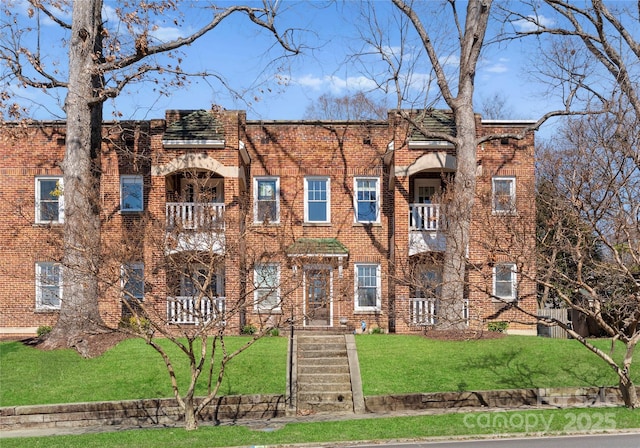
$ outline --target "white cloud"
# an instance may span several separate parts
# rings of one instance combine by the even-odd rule
[[[457,55],[450,55],[446,56],[443,56],[439,57],[439,61],[441,65],[446,66],[455,66],[455,67],[459,66],[460,62],[459,56]]]
[[[542,15],[531,15],[526,19],[520,19],[512,22],[513,24],[519,32],[530,32],[538,30],[541,27],[549,27],[554,25],[555,21],[551,18],[546,17]]]
[[[291,83],[317,90],[329,90],[333,93],[337,94],[347,90],[367,90],[375,88],[376,84],[371,79],[361,76],[343,78],[336,76],[328,76],[318,77],[314,75],[308,74],[300,77],[292,77],[290,80]]]
[[[102,12],[102,16],[103,20],[108,21],[111,26],[120,22],[120,20],[116,12],[115,8],[112,7],[108,5],[103,5]]]
[[[150,34],[153,38],[158,40],[162,42],[166,42],[174,40],[180,38],[184,35],[181,30],[175,27],[165,27],[159,26],[152,30]]]

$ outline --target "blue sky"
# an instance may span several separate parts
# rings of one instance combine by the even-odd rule
[[[161,118],[166,109],[196,109],[218,104],[228,109],[246,109],[250,119],[301,119],[308,104],[324,93],[343,95],[360,90],[370,91],[373,96],[382,96],[365,70],[379,74],[385,72],[379,56],[370,55],[356,64],[350,55],[371,49],[360,37],[365,22],[359,15],[359,1],[336,2],[282,0],[276,22],[281,29],[296,28],[296,40],[304,45],[303,53],[292,58],[278,59],[282,54],[271,37],[242,16],[233,16],[200,40],[183,50],[181,67],[192,72],[213,71],[222,77],[242,99],[238,99],[217,81],[194,80],[166,96],[158,95],[155,83],[134,84],[122,95],[107,106],[105,120],[116,109],[124,119]],[[532,64],[533,42],[512,42],[507,45],[493,45],[485,48],[476,76],[476,104],[498,93],[505,97],[514,119],[534,119],[550,109],[559,107],[555,100],[542,96],[543,86],[532,82],[527,69]],[[164,40],[186,35],[208,19],[201,9],[206,3],[202,1],[185,10],[184,22],[177,26],[167,17],[154,18],[157,28],[154,32],[155,39]],[[451,22],[439,14],[429,15],[439,3],[426,1],[424,16],[435,36],[442,39],[442,59],[453,72],[457,67],[457,56],[446,49],[453,37]],[[389,54],[397,54],[400,43],[398,28],[394,25],[390,2],[380,0],[374,2]],[[17,89],[20,96],[45,105],[34,109],[36,119],[65,118],[59,106],[64,98],[64,90],[53,100],[44,98],[42,93]],[[60,42],[56,26],[43,19],[42,48],[49,61],[66,59],[66,49]],[[429,77],[429,66],[421,61],[413,72],[410,94],[416,96],[420,85]],[[104,15],[115,29],[118,25],[114,12],[117,2],[105,0]],[[419,60],[419,45],[413,45],[409,59],[424,61],[424,53]],[[387,95],[389,107],[395,107],[394,96]],[[20,0],[15,8],[26,8],[24,1]],[[492,36],[497,28],[493,25],[487,36]]]

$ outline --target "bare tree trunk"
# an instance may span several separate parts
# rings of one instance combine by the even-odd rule
[[[442,296],[439,313],[443,314],[444,325],[460,328],[466,325],[463,315],[463,309],[466,275],[466,267],[470,237],[469,233],[476,190],[477,160],[477,134],[475,114],[473,108],[474,81],[477,63],[483,43],[491,6],[491,0],[476,0],[468,2],[464,33],[461,39],[458,91],[456,96],[444,95],[453,112],[456,126],[456,150],[457,164],[452,197],[445,211],[447,218],[447,244],[444,255]],[[439,75],[438,80],[441,91],[448,92],[444,78]]]
[[[99,204],[102,103],[94,100],[96,89],[100,87],[101,77],[95,71],[95,55],[101,44],[101,0],[75,2],[73,9],[69,62],[69,74],[68,93],[65,103],[65,110],[67,115],[66,150],[63,163],[64,227],[63,291],[59,320],[45,344],[47,348],[74,347],[82,356],[91,356],[91,335],[102,331],[103,325],[98,306],[99,288],[97,271],[100,267],[100,209]]]
[[[637,392],[634,384],[629,375],[625,375],[620,377],[619,383],[619,387],[622,397],[624,403],[627,408],[634,409],[639,406]]]
[[[185,430],[189,431],[198,429],[198,425],[197,418],[195,411],[194,400],[192,396],[187,396],[189,397],[185,397],[184,402]]]
[[[439,322],[440,327],[460,328],[465,326],[465,321],[463,317],[463,306],[466,278],[467,253],[470,239],[469,232],[476,187],[476,134],[475,115],[470,103],[461,102],[462,106],[455,111],[456,128],[458,140],[457,151],[457,165],[453,188],[453,193],[446,206],[444,213],[447,218],[446,230],[447,244],[444,256],[442,293],[439,314],[442,318]]]
[[[636,343],[631,341],[626,344],[626,349],[625,356],[622,363],[622,369],[618,372],[619,378],[619,387],[625,406],[632,409],[639,407],[637,392],[634,384],[631,378],[630,372],[633,354],[635,349]]]

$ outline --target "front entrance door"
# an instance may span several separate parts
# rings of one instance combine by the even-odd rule
[[[331,326],[332,303],[331,298],[331,293],[332,287],[331,283],[332,277],[332,270],[328,267],[310,267],[305,269],[304,273],[305,293],[305,326]]]

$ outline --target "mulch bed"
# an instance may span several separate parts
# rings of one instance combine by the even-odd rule
[[[430,339],[446,341],[461,341],[483,339],[498,339],[506,337],[504,333],[493,331],[489,331],[485,329],[481,330],[473,330],[469,329],[459,330],[449,330],[429,329],[424,331],[424,336]]]

